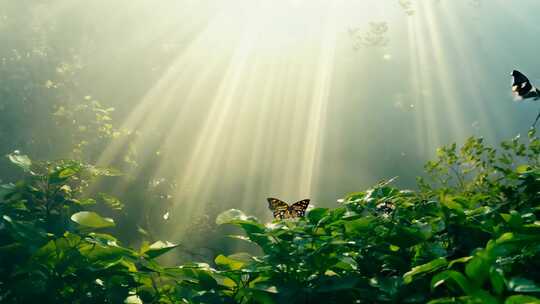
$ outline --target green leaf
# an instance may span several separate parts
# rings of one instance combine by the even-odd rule
[[[500,304],[500,301],[495,297],[488,292],[484,290],[480,289],[474,289],[470,294],[473,299],[478,303],[487,304]]]
[[[163,242],[164,241],[157,241],[152,244],[148,246],[149,245],[143,245],[141,249],[141,254],[145,254],[146,255],[150,258],[155,258],[166,253],[175,248],[179,246],[179,244],[175,244],[167,241]]]
[[[390,250],[394,252],[396,252],[400,250],[400,247],[395,245],[390,244],[389,247]]]
[[[238,220],[243,221],[248,220],[248,217],[241,211],[237,209],[230,209],[218,215],[216,219],[216,224],[220,225],[224,224],[228,224]]]
[[[78,171],[72,168],[65,168],[58,173],[58,177],[64,179],[68,178],[78,173]]]
[[[405,285],[406,284],[408,284],[412,282],[414,276],[426,273],[432,272],[438,269],[447,265],[448,263],[446,259],[447,258],[441,257],[436,259],[435,259],[425,264],[417,266],[413,268],[408,272],[403,275]]]
[[[482,285],[489,275],[490,263],[487,259],[481,256],[477,255],[471,260],[466,264],[465,271],[468,277],[472,279],[480,285]]]
[[[514,210],[513,210],[508,214],[502,213],[500,214],[503,219],[508,223],[510,227],[515,228],[519,228],[523,225],[523,221],[520,213]]]
[[[73,199],[72,202],[74,202],[76,204],[83,206],[95,205],[96,203],[96,201],[94,199],[90,198],[86,198],[84,199],[79,199],[81,200]]]
[[[130,295],[125,299],[124,304],[143,304],[143,301],[136,295]]]
[[[237,287],[238,285],[235,281],[228,277],[222,276],[224,277],[216,276],[215,277],[215,278],[219,285],[225,286],[226,287],[230,289],[233,289]]]
[[[356,261],[351,257],[347,256],[344,256],[340,257],[338,262],[333,266],[336,268],[337,268],[345,270],[356,270],[358,266]]]
[[[113,210],[118,210],[116,211],[122,210],[124,206],[121,201],[117,198],[111,195],[104,193],[99,193],[99,196],[103,203]]]
[[[101,228],[114,227],[115,225],[113,219],[109,218],[105,218],[94,212],[84,211],[76,213],[71,216],[71,220],[83,226],[91,228]]]
[[[522,165],[521,165],[516,168],[516,172],[519,174],[523,174],[529,171],[531,168],[528,164],[524,164]]]
[[[0,200],[2,200],[5,196],[10,194],[14,192],[16,189],[16,185],[12,183],[8,183],[10,184],[6,184],[0,185]]]
[[[402,278],[398,276],[384,277],[380,276],[382,277],[375,277],[371,279],[370,278],[369,284],[374,287],[378,288],[381,291],[389,295],[393,296],[397,294],[402,283]]]
[[[30,247],[37,246],[41,246],[40,242],[41,243],[48,237],[45,231],[37,226],[36,223],[29,221],[21,221],[14,219],[7,215],[3,215],[0,221],[0,226],[4,226],[10,231],[11,237],[24,244]]]
[[[471,283],[464,275],[459,272],[451,270],[447,270],[440,273],[434,276],[431,281],[431,288],[434,289],[441,285],[451,281],[455,283],[467,294],[471,294],[474,290]]]
[[[525,278],[519,277],[514,277],[508,281],[507,285],[510,290],[517,292],[540,292],[540,288],[535,282]]]
[[[67,179],[81,172],[84,168],[82,164],[72,161],[74,162],[63,163],[58,167],[53,170],[49,175],[49,183],[54,184],[58,184],[65,183]]]
[[[208,290],[219,287],[216,280],[213,275],[216,272],[206,264],[202,263],[196,264],[190,264],[181,266],[177,271],[184,277],[198,284],[203,288]]]
[[[454,264],[461,263],[466,263],[475,257],[471,256],[467,256],[465,257],[459,258],[451,261],[448,265],[448,268],[451,268]]]
[[[251,255],[250,255],[246,253],[236,253],[238,254],[230,255],[231,256],[218,255],[215,259],[216,266],[217,265],[223,266],[231,270],[238,270],[242,268],[248,263],[253,260],[252,259]]]
[[[116,247],[116,242],[118,242],[118,239],[111,235],[110,234],[92,232],[87,235],[92,238],[92,239],[102,243],[102,244],[109,245],[115,245]]]
[[[326,208],[314,208],[308,212],[307,217],[310,222],[315,224],[319,222],[323,217],[329,213],[329,210]]]
[[[538,304],[540,303],[540,299],[531,296],[519,295],[514,295],[509,297],[505,300],[504,304]]]
[[[450,196],[443,196],[441,200],[441,204],[450,209],[459,213],[462,213],[463,211],[463,206],[457,202],[461,201],[457,198]]]
[[[375,219],[373,216],[367,216],[362,218],[350,221],[345,222],[345,229],[347,233],[361,232],[370,231],[371,226],[373,223]]]
[[[23,169],[25,172],[29,172],[31,168],[32,164],[30,158],[26,155],[19,154],[16,150],[15,152],[7,155],[7,156],[11,163],[12,163]]]
[[[501,295],[504,291],[505,287],[505,280],[503,271],[499,268],[492,267],[490,270],[490,274],[489,278],[490,278],[491,285],[493,289],[497,295]]]
[[[94,267],[98,266],[105,269],[112,267],[120,267],[123,269],[132,270],[137,268],[128,260],[136,258],[135,252],[126,248],[118,246],[116,243],[103,244],[99,242],[90,241],[79,246],[79,251],[90,263],[94,264]]]

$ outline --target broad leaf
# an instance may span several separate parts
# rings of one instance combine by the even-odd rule
[[[94,212],[84,211],[76,213],[71,216],[71,220],[83,226],[91,228],[106,228],[115,226],[113,219],[109,218],[105,218]]]

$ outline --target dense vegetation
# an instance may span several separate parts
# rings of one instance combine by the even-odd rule
[[[138,249],[126,248],[110,233],[115,221],[99,214],[113,214],[124,206],[117,198],[103,193],[91,198],[85,191],[94,178],[114,178],[117,172],[74,161],[36,162],[17,152],[8,155],[9,160],[25,172],[25,179],[2,186],[0,196],[0,302],[5,303],[126,303],[469,303],[538,303],[540,294],[540,194],[540,141],[532,130],[525,141],[517,137],[501,144],[499,151],[484,144],[481,138],[470,138],[459,150],[455,144],[437,150],[437,159],[426,165],[427,178],[419,179],[419,191],[401,190],[391,187],[391,181],[382,182],[368,190],[347,195],[337,208],[317,208],[310,210],[305,218],[262,223],[238,210],[230,210],[217,216],[216,223],[239,226],[244,233],[231,236],[254,244],[260,249],[260,254],[239,253],[231,255],[216,255],[214,264],[192,263],[174,267],[160,265],[156,258],[178,246],[165,241],[145,242]]]

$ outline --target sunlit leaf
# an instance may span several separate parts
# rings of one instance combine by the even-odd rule
[[[179,244],[175,244],[167,241],[157,241],[152,244],[148,246],[145,246],[141,248],[141,254],[145,254],[146,255],[150,258],[154,258],[164,254],[175,248],[179,246]]]
[[[124,304],[143,304],[143,301],[136,295],[132,295],[130,296],[129,296],[125,299]]]
[[[540,288],[535,282],[525,278],[521,277],[516,277],[511,279],[507,282],[507,284],[509,289],[514,291],[517,292],[540,292]]]
[[[248,263],[252,260],[251,255],[250,255],[246,253],[236,253],[238,254],[230,255],[231,256],[218,255],[214,260],[216,264],[222,266],[226,267],[231,270],[238,270],[242,268]]]
[[[535,297],[522,295],[514,295],[509,297],[505,300],[504,304],[536,304],[540,303],[540,299]]]
[[[104,228],[111,227],[115,226],[113,219],[109,218],[105,218],[94,212],[84,211],[76,213],[71,216],[71,220],[83,226],[91,228]]]
[[[469,294],[473,291],[471,282],[462,274],[460,272],[449,270],[440,273],[434,276],[431,281],[431,288],[434,289],[438,287],[443,284],[447,283],[448,281],[452,281],[456,283],[465,293]]]
[[[25,172],[29,172],[31,168],[32,164],[32,162],[28,156],[27,155],[23,155],[15,151],[16,152],[7,155],[7,156],[11,163],[12,163],[18,166],[24,170]]]
[[[448,265],[448,268],[451,268],[454,264],[461,263],[466,263],[472,259],[473,259],[473,256],[468,256],[460,258],[451,261]]]
[[[72,168],[68,168],[61,170],[58,174],[59,177],[64,179],[67,178],[68,178],[78,173],[78,171]]]
[[[516,168],[516,172],[520,174],[522,174],[528,172],[531,168],[528,164],[524,164],[522,165],[521,165]]]
[[[84,199],[77,200],[79,199],[73,199],[72,201],[77,204],[82,206],[86,206],[95,205],[96,203],[96,201],[94,199],[90,198],[84,198]]]
[[[234,221],[240,220],[241,221],[247,220],[248,218],[242,211],[235,209],[230,209],[218,215],[216,219],[216,224],[220,225],[230,223]]]
[[[446,266],[448,263],[446,259],[442,257],[431,261],[425,264],[414,267],[408,272],[403,275],[404,281],[407,284],[411,283],[413,279],[413,277],[422,274],[434,271],[441,268],[442,267]]]
[[[104,193],[99,193],[99,196],[103,203],[113,210],[122,210],[124,207],[123,203],[117,198],[111,195]]]
[[[400,247],[395,245],[391,245],[393,244],[389,245],[389,249],[392,251],[397,252],[395,251],[399,251]]]

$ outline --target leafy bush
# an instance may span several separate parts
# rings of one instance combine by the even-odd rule
[[[55,303],[180,303],[509,303],[538,303],[540,294],[540,223],[537,219],[540,208],[540,142],[532,131],[524,143],[519,137],[503,143],[499,151],[477,138],[470,138],[459,150],[455,144],[439,149],[436,160],[426,164],[427,177],[419,179],[419,191],[401,190],[391,186],[391,180],[382,182],[365,191],[351,194],[341,200],[338,208],[313,208],[305,218],[262,223],[238,210],[230,210],[218,215],[216,223],[238,226],[243,233],[232,237],[255,244],[263,254],[255,255],[243,252],[215,257],[214,265],[193,263],[175,267],[163,267],[154,259],[177,246],[167,242],[144,243],[139,250],[123,247],[115,237],[102,231],[111,229],[115,222],[98,214],[95,199],[83,198],[84,188],[92,177],[114,175],[115,172],[72,161],[35,164],[21,154],[10,154],[9,159],[27,172],[28,178],[15,184],[4,185],[0,197],[0,302],[16,303],[36,301]],[[109,202],[109,209],[121,209],[122,203],[102,193],[101,202]]]
[[[215,261],[221,275],[227,277],[221,295],[233,298],[235,302],[342,303],[502,303],[529,303],[538,302],[540,274],[540,222],[536,220],[540,206],[540,142],[531,131],[527,143],[522,143],[518,137],[501,145],[501,153],[485,145],[481,138],[470,138],[459,151],[455,144],[438,149],[437,160],[425,165],[429,178],[419,180],[420,191],[415,192],[393,188],[387,181],[366,191],[352,194],[343,199],[340,207],[332,209],[318,208],[311,210],[305,219],[277,222],[265,225],[237,210],[231,210],[219,216],[218,222],[239,226],[245,232],[245,236],[235,236],[258,245],[265,252],[262,256],[250,257],[245,254],[217,257]]]
[[[177,246],[171,243],[157,242],[151,245],[145,243],[139,251],[123,247],[115,237],[99,230],[114,227],[115,223],[112,219],[101,216],[90,208],[95,207],[97,200],[90,198],[82,198],[82,193],[93,177],[118,175],[115,171],[96,167],[74,161],[63,161],[40,163],[33,163],[27,156],[16,153],[8,155],[11,162],[22,168],[27,174],[27,178],[14,184],[3,185],[1,189],[0,212],[0,301],[7,303],[25,303],[38,301],[44,303],[121,303],[137,289],[143,291],[145,287],[154,289],[154,273],[144,268],[153,264],[156,257]],[[121,208],[121,203],[111,196],[101,195],[101,201],[112,209]]]

